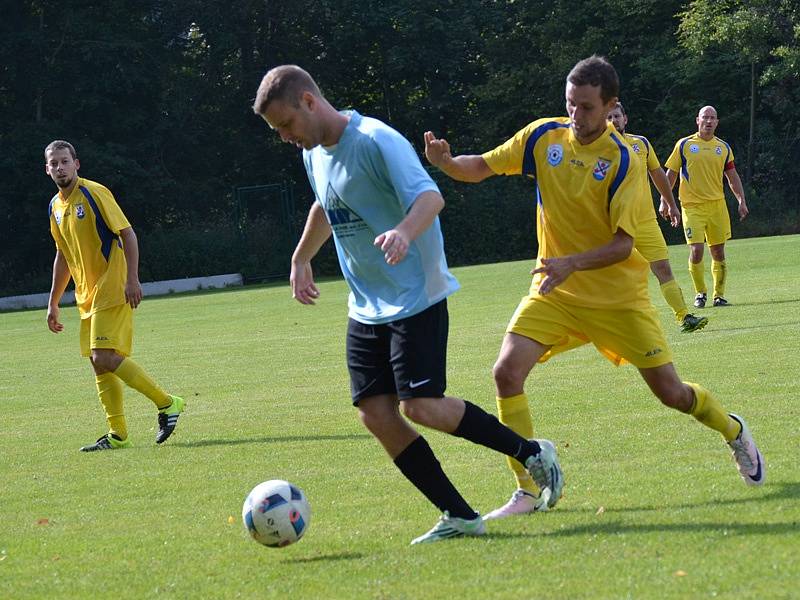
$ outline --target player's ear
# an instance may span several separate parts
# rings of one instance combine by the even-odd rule
[[[80,163],[79,159],[76,158],[74,161],[75,165],[76,171],[80,168]]]

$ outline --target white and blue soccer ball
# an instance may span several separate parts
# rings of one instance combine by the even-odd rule
[[[311,509],[306,496],[301,489],[285,480],[270,480],[259,484],[250,492],[244,502],[242,513],[244,526],[253,539],[267,547],[283,547],[298,541],[306,532],[310,523]]]

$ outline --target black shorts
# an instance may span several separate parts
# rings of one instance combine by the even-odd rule
[[[437,398],[443,397],[446,386],[446,360],[449,320],[446,299],[409,318],[383,324],[370,325],[349,319],[346,346],[348,368],[350,373],[352,401],[355,406],[362,399],[377,395],[394,394],[401,400],[426,397]]]

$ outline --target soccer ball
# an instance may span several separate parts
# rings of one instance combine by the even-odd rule
[[[311,509],[307,499],[302,490],[287,481],[281,480],[271,480],[258,484],[245,499],[242,511],[243,524],[254,540],[268,547],[283,547],[298,541],[305,533],[310,523]]]

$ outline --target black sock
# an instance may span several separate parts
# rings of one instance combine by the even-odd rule
[[[451,517],[466,519],[475,519],[478,515],[469,505],[449,480],[427,442],[423,437],[419,436],[394,459],[394,463],[409,481],[431,502],[443,512],[447,511]]]
[[[465,407],[464,415],[453,435],[466,439],[474,443],[482,445],[512,457],[524,465],[526,460],[531,456],[536,455],[540,452],[540,446],[536,441],[528,440],[501,423],[495,416],[488,413],[479,407],[467,401],[464,401]]]

